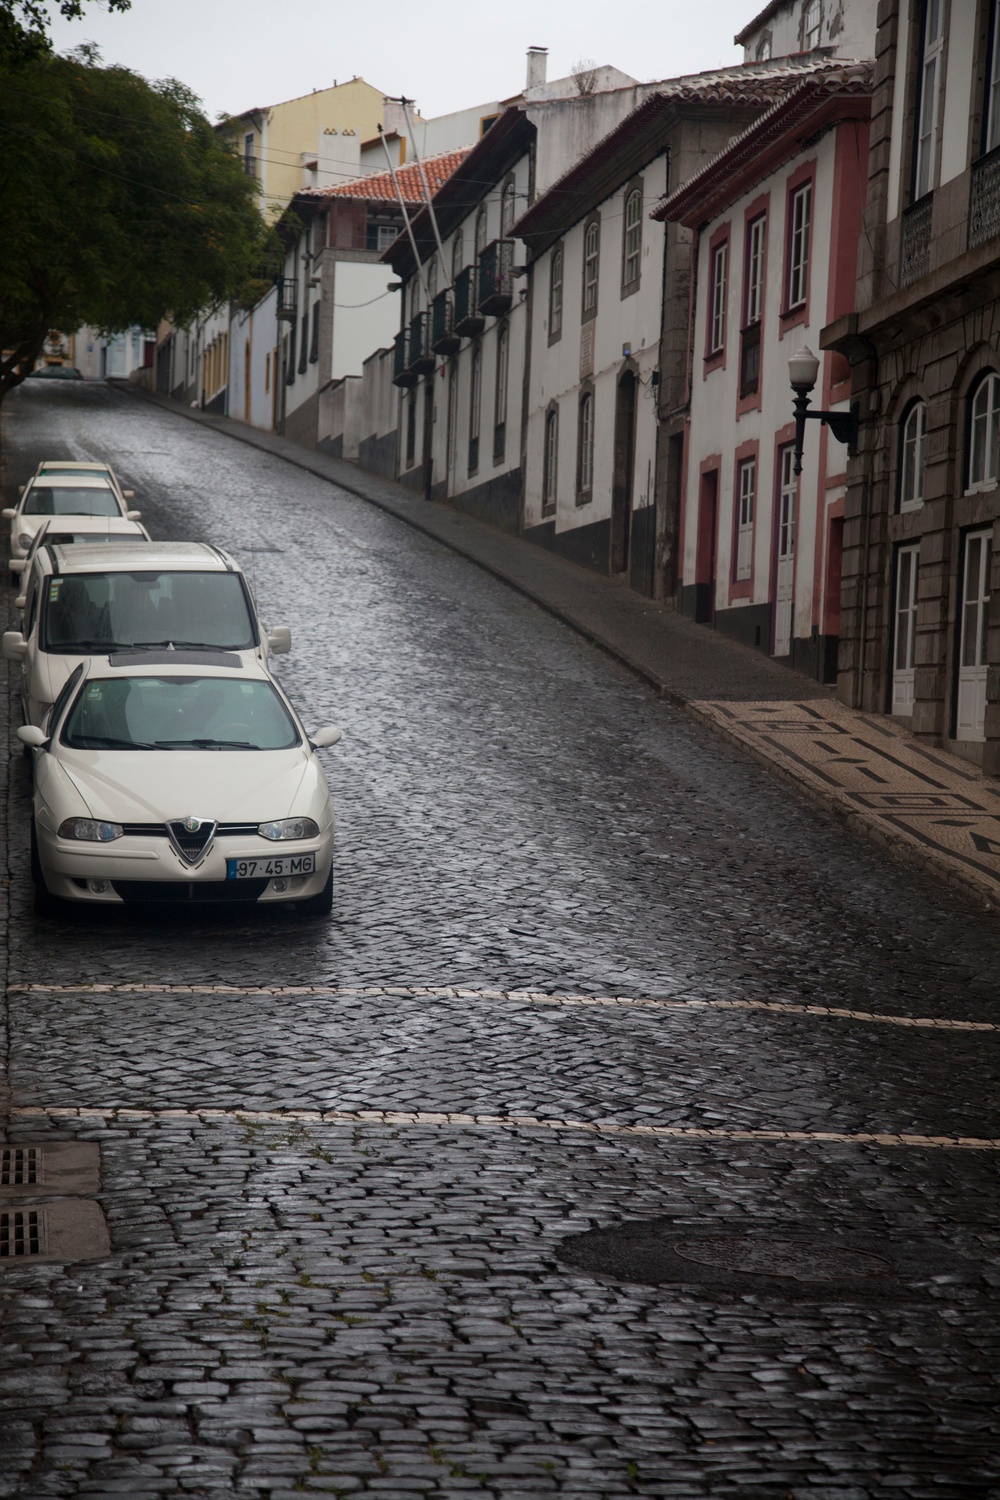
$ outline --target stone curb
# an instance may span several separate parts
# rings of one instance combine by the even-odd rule
[[[363,483],[363,471],[352,485],[350,476],[333,478],[308,451],[281,437],[282,451],[276,445],[274,435],[260,433],[230,419],[187,407],[127,382],[111,381],[114,386],[158,406],[288,462],[372,504],[468,560],[536,604],[631,672],[673,707],[683,710],[790,786],[898,862],[923,869],[954,890],[970,895],[987,910],[996,910],[1000,893],[996,885],[972,873],[958,871],[934,854],[886,833],[878,824],[816,788],[762,748],[750,744],[700,708],[699,701],[686,692],[671,685],[590,624],[471,549],[412,514],[406,506],[398,506]]]

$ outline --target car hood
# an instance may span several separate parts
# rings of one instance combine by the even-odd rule
[[[70,752],[59,758],[63,769],[95,818],[118,822],[153,823],[190,815],[222,822],[256,822],[296,815],[312,815],[324,827],[331,819],[327,788],[318,762],[300,747],[285,751],[239,752],[211,751],[132,752],[126,751]]]

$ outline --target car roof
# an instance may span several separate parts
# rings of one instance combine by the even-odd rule
[[[110,465],[102,462],[92,461],[60,460],[44,460],[39,463],[36,473],[40,475],[55,469],[71,472],[103,471],[108,473],[112,472]]]
[[[143,541],[131,545],[126,549],[104,543],[78,543],[70,545],[49,545],[48,549],[60,574],[71,574],[75,572],[114,571],[192,571],[239,572],[237,565],[227,553],[207,543]]]
[[[104,534],[120,534],[137,535],[144,540],[144,530],[140,522],[127,519],[124,515],[104,516],[69,516],[47,516],[43,518],[44,525],[39,528],[39,535],[43,537],[50,531],[62,532],[73,531],[83,534],[92,532],[97,538]]]
[[[54,488],[108,489],[112,487],[107,477],[98,474],[81,472],[70,475],[36,474],[31,480],[27,488],[39,489]],[[67,480],[71,481],[68,485]]]

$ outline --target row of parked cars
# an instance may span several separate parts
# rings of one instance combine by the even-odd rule
[[[270,657],[291,650],[291,630],[261,625],[247,580],[230,554],[210,544],[153,541],[110,466],[96,463],[45,461],[2,517],[10,523],[10,570],[23,625],[2,634],[2,654],[19,673],[24,722],[17,732],[33,765],[31,865],[38,907],[51,908],[61,900],[85,903],[176,902],[294,903],[301,914],[320,916],[332,909],[334,813],[317,750],[337,743],[342,731],[331,725],[308,734],[270,669]]]

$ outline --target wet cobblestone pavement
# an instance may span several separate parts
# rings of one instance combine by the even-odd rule
[[[341,722],[345,740],[325,759],[339,817],[334,917],[306,924],[289,913],[34,916],[28,871],[25,765],[10,758],[10,927],[5,957],[12,1141],[96,1140],[112,1255],[86,1264],[0,1266],[0,1496],[421,1496],[796,1497],[997,1497],[999,1052],[1000,1016],[996,917],[864,844],[703,726],[663,704],[537,607],[393,518],[289,465],[102,387],[20,390],[7,405],[6,499],[42,456],[110,458],[157,536],[216,540],[253,573],[264,619],[293,626],[293,652],[276,665],[307,723]],[[863,1293],[795,1282],[647,1285],[576,1269],[559,1257],[563,1240],[590,1229],[664,1218],[694,1241],[745,1234],[915,1247],[912,1271]],[[583,1004],[598,997],[664,1001],[660,1005]]]

